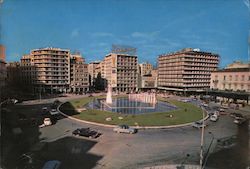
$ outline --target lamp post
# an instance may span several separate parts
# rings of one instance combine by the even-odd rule
[[[200,169],[202,169],[203,163],[203,151],[204,137],[204,123],[205,113],[203,107],[201,107],[203,116],[202,121],[202,127],[201,136],[200,151]]]
[[[208,132],[211,136],[212,134],[212,138],[208,148],[205,156],[205,160],[203,164],[203,169],[205,168],[209,154],[210,149],[214,140],[214,136],[212,132]]]

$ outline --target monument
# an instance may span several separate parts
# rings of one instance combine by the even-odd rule
[[[112,89],[111,85],[108,85],[108,90],[106,98],[106,103],[108,104],[112,104]]]

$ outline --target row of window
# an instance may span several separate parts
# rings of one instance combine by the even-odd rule
[[[236,75],[232,76],[234,75],[230,75],[228,76],[224,75],[223,78],[223,80],[227,80],[232,81],[232,80],[236,81],[240,80],[241,81],[245,81],[246,80],[250,81],[250,76],[248,76],[248,78],[244,75],[238,76],[240,75]],[[215,75],[215,80],[218,80],[218,75]]]

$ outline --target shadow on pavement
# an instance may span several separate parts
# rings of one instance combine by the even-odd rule
[[[241,125],[238,126],[238,131],[236,136],[235,143],[236,144],[232,143],[232,146],[228,146],[210,155],[207,162],[207,167],[210,168],[208,167],[219,169],[246,169],[249,165],[250,167],[249,154],[250,150],[249,143],[249,121],[247,121]]]
[[[83,168],[86,169],[90,169],[97,165],[97,162],[103,157],[101,156],[89,153],[88,152],[97,142],[95,141],[81,138],[71,137],[66,137],[60,139],[53,142],[48,143],[46,150],[39,153],[38,154],[39,157],[45,162],[49,160],[57,160],[61,161],[61,168],[59,169],[79,169]]]
[[[98,142],[91,140],[73,137],[67,136],[69,137],[62,138],[52,142],[47,142],[40,138],[41,133],[39,127],[44,117],[42,110],[43,105],[35,104],[37,105],[6,105],[5,107],[1,107],[1,143],[1,160],[0,166],[7,169],[42,168],[45,162],[49,160],[60,160],[62,163],[61,169],[93,168],[98,162],[102,157],[97,155],[88,153],[88,151]]]

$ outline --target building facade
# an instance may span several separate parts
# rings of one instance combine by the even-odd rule
[[[70,91],[76,93],[86,93],[89,89],[89,79],[88,68],[88,64],[86,64],[84,59],[80,54],[70,55]]]
[[[5,57],[6,59],[5,52],[5,47],[2,45],[0,45],[0,89],[1,89],[6,85],[7,71],[6,66],[6,62]]]
[[[53,93],[58,92],[65,92],[69,89],[70,79],[70,51],[66,49],[54,48],[40,48],[42,49],[37,49],[31,50],[30,54],[29,55],[25,55],[22,59],[26,59],[26,61],[30,60],[30,65],[33,65],[36,69],[36,78],[34,83],[36,86],[36,90]]]
[[[206,52],[202,52],[198,49],[187,48],[177,52],[173,53],[160,55],[158,59],[158,88],[163,89],[177,91],[194,91],[208,89],[210,86],[210,78],[211,72],[216,71],[218,66],[219,60],[219,55],[211,53]]]
[[[225,69],[214,71],[216,72],[212,72],[211,76],[210,87],[211,89],[222,90],[235,91],[246,92],[250,92],[250,65],[246,63],[246,64],[235,62],[235,63],[228,65]]]
[[[150,74],[147,74],[141,77],[142,81],[141,79],[141,88],[144,89],[156,89],[157,87],[157,77],[158,73],[157,69],[153,69]]]
[[[90,62],[88,65],[88,72],[90,76],[90,85],[93,86],[94,86],[95,77],[96,79],[98,74],[101,70],[100,69],[100,61],[96,61],[94,62]]]
[[[32,88],[36,87],[35,86],[35,83],[37,79],[37,70],[35,65],[32,61],[31,63],[31,59],[30,55],[25,55],[21,58],[20,69],[21,73],[21,77],[20,77],[24,85],[25,84],[27,87]],[[33,90],[35,89],[31,89]]]
[[[147,75],[151,74],[151,72],[153,68],[152,64],[151,64],[147,62],[148,63],[145,63],[139,64],[139,72],[141,76]]]
[[[104,77],[107,81],[107,85],[111,85],[113,91],[118,92],[129,92],[136,91],[137,89],[138,63],[137,56],[135,55],[124,54],[110,53],[105,57],[104,62],[104,71],[105,69]]]

